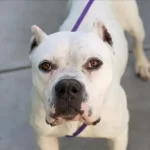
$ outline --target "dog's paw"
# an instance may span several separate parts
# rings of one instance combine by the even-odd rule
[[[141,79],[146,80],[150,80],[150,65],[149,61],[145,58],[141,59],[136,62],[135,70],[136,68],[136,73]]]

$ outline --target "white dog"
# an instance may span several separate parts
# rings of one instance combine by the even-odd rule
[[[136,1],[113,0],[107,1],[97,1],[95,0],[85,17],[77,32],[70,32],[73,26],[77,20],[88,1],[88,0],[79,1],[75,0],[69,2],[69,6],[70,12],[68,17],[60,28],[60,32],[49,35],[49,36],[38,27],[36,25],[32,26],[33,38],[32,38],[30,58],[32,67],[33,87],[30,117],[30,123],[36,132],[38,144],[41,150],[58,150],[58,144],[57,137],[62,137],[67,135],[71,135],[78,130],[83,123],[88,125],[78,136],[83,137],[100,137],[108,139],[111,150],[126,150],[128,141],[128,127],[129,117],[127,105],[126,95],[120,83],[122,77],[127,63],[128,55],[128,47],[126,39],[124,35],[124,30],[134,37],[134,41],[135,69],[137,74],[144,79],[150,79],[150,65],[143,51],[144,30],[142,22],[140,18]]]

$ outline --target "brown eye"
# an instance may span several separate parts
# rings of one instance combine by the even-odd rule
[[[48,61],[44,61],[39,64],[39,69],[42,71],[46,72],[50,72],[52,70],[52,66],[50,62]]]
[[[87,64],[87,69],[94,69],[92,70],[96,69],[99,69],[103,63],[102,62],[102,61],[94,58],[94,59],[89,60]]]

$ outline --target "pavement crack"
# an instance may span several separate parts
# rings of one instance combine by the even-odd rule
[[[27,66],[23,66],[12,68],[4,69],[0,70],[0,74],[2,74],[14,72],[23,70],[30,69],[32,67],[29,65]]]

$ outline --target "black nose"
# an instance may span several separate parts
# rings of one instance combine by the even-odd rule
[[[82,86],[80,82],[74,79],[64,79],[60,80],[56,85],[55,88],[56,96],[60,97],[67,96],[77,96],[81,95],[82,90]]]
[[[60,116],[65,119],[67,120],[71,120],[71,118],[74,118],[77,114],[81,114],[81,103],[83,102],[84,98],[84,88],[82,84],[78,81],[74,79],[62,79],[56,84],[55,89],[55,100],[56,116]]]

